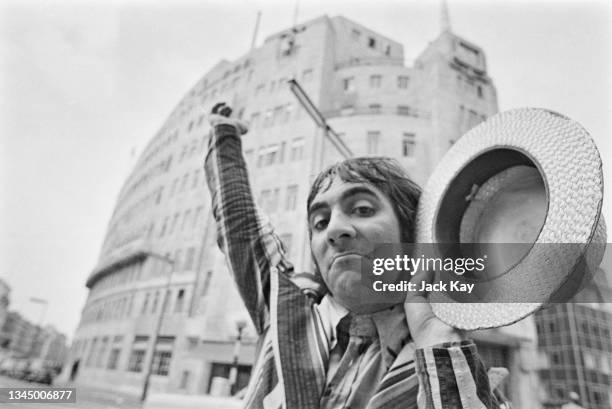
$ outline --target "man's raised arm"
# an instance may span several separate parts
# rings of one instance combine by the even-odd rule
[[[213,212],[217,224],[218,244],[225,255],[229,270],[233,277],[258,333],[263,333],[269,323],[268,301],[270,273],[273,267],[282,272],[290,270],[292,266],[285,260],[282,245],[269,224],[263,222],[256,207],[250,186],[245,162],[242,152],[241,135],[247,132],[247,128],[242,122],[217,114],[218,109],[214,109],[209,119],[212,128],[204,167],[211,196]]]

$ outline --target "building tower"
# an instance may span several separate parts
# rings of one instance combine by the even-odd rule
[[[341,158],[287,88],[287,79],[296,78],[332,126],[356,155],[383,155],[397,158],[417,182],[423,183],[443,154],[464,132],[497,111],[496,89],[487,73],[485,55],[480,47],[445,30],[419,55],[413,66],[406,66],[402,44],[343,17],[323,16],[271,35],[260,45],[234,61],[221,60],[186,93],[148,144],[122,188],[108,227],[98,264],[86,280],[89,293],[63,374],[64,378],[137,393],[142,387],[148,361],[153,353],[152,389],[197,394],[210,393],[214,377],[228,377],[237,325],[247,317],[216,243],[216,233],[202,167],[209,129],[205,115],[218,100],[230,103],[239,117],[250,121],[250,132],[243,137],[243,150],[250,171],[252,188],[262,209],[267,213],[285,245],[297,271],[311,271],[305,204],[311,178],[324,166]],[[518,365],[522,343],[534,341],[527,330],[515,330],[513,335],[500,330],[480,335],[483,353],[502,366]],[[254,333],[248,326],[239,358],[238,378],[234,391],[246,385],[254,356]],[[519,396],[518,380],[506,389],[512,396]],[[154,332],[164,304],[166,304],[157,338]]]

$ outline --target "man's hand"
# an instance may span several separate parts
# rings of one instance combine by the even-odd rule
[[[433,314],[432,309],[428,301],[426,292],[408,292],[404,307],[409,329],[417,348],[429,347],[440,343],[461,341],[464,339],[460,331],[442,321]],[[410,281],[416,283],[417,288],[422,288],[422,282],[430,283],[433,279],[433,272],[429,271],[424,271],[417,273]]]
[[[213,127],[219,124],[227,124],[235,126],[241,136],[248,132],[248,124],[244,121],[235,118],[231,118],[232,111],[231,107],[230,107],[223,102],[215,104],[208,116],[208,120],[212,128]]]

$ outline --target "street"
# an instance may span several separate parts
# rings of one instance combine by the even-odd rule
[[[78,386],[76,392],[76,403],[10,403],[2,404],[2,408],[37,409],[136,409],[141,408],[142,404],[135,397],[124,395],[114,392],[82,387]],[[4,376],[0,376],[0,388],[49,388],[49,385],[30,383],[25,381],[14,379]],[[53,385],[52,388],[59,388],[64,387],[68,388],[76,386],[68,384],[69,385]]]

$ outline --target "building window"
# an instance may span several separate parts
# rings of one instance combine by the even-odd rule
[[[194,247],[190,247],[187,251],[185,259],[184,268],[184,270],[191,270],[193,267],[194,257],[195,253],[195,249]]]
[[[187,185],[188,180],[189,176],[189,175],[187,172],[183,177],[182,183],[181,184],[180,191],[184,191]]]
[[[174,341],[174,337],[159,337],[156,344],[152,364],[152,373],[156,375],[164,376],[168,376],[172,355],[172,349]]]
[[[172,224],[171,225],[168,233],[171,234],[174,232],[177,227],[179,221],[180,215],[179,213],[175,213]]]
[[[405,89],[408,87],[409,77],[407,76],[398,76],[397,79],[397,87],[401,89]]]
[[[203,208],[202,206],[198,206],[195,213],[194,212],[193,225],[192,227],[194,228],[198,225],[200,220],[202,217]]]
[[[179,162],[182,162],[187,154],[189,149],[188,145],[184,145],[182,149],[180,159],[179,157]]]
[[[403,134],[402,145],[402,155],[405,157],[410,157],[414,156],[415,150],[415,134],[411,133],[405,133]]]
[[[378,149],[380,137],[380,132],[378,131],[368,131],[367,134],[367,153],[370,154],[376,154],[378,153]]]
[[[177,249],[175,252],[174,259],[174,265],[178,267],[181,265],[181,253],[182,253],[181,249]]]
[[[343,90],[347,92],[354,91],[355,87],[355,82],[354,77],[348,77],[344,79],[343,80]]]
[[[273,191],[268,189],[266,189],[261,192],[260,199],[260,205],[264,211],[269,212],[271,212],[274,206],[273,199]]]
[[[160,204],[161,200],[162,200],[163,188],[164,187],[160,187],[158,190],[156,199],[156,203],[157,205]]]
[[[203,285],[202,284],[201,296],[205,296],[207,293],[210,286],[211,281],[213,272],[211,271],[207,271],[206,274]]]
[[[128,371],[133,372],[140,372],[143,370],[144,360],[146,354],[147,344],[149,337],[147,336],[136,336],[133,343],[131,352],[128,364]]]
[[[85,366],[90,366],[92,363],[94,356],[94,355],[96,351],[98,338],[94,338],[91,344],[90,351],[89,349],[89,354],[85,362]]]
[[[370,104],[369,107],[370,113],[373,114],[381,114],[382,109],[380,104]]]
[[[155,293],[152,304],[151,313],[156,313],[159,300],[159,292],[155,292]]]
[[[477,112],[473,110],[469,110],[469,116],[468,123],[468,127],[471,128],[477,125],[481,122],[481,117]]]
[[[117,366],[120,355],[121,349],[119,348],[114,347],[110,352],[109,357],[107,368],[112,370],[117,369]]]
[[[261,167],[273,165],[278,159],[279,147],[278,145],[272,145],[265,148],[260,149],[258,160],[257,167]]]
[[[272,125],[276,125],[281,123],[282,117],[283,119],[284,106],[278,106],[274,108],[272,120]]]
[[[291,146],[291,161],[298,161],[303,159],[304,155],[304,151],[305,139],[302,137],[298,138],[293,139]]]
[[[285,210],[290,211],[295,210],[296,208],[297,203],[298,185],[290,185],[292,186],[288,186],[287,191],[285,205]]]
[[[133,372],[141,372],[143,368],[144,358],[146,350],[133,350],[128,364],[128,371]]]
[[[126,317],[130,317],[132,312],[133,306],[133,302],[134,298],[133,293],[130,297],[126,314]]]
[[[142,315],[146,314],[148,306],[149,296],[150,296],[149,293],[146,293],[142,308],[141,312],[141,316]]]
[[[272,125],[273,113],[274,112],[270,109],[266,111],[263,122],[263,127],[266,128]]]
[[[180,289],[177,294],[177,298],[176,300],[174,312],[177,313],[181,313],[183,309],[183,305],[185,297],[185,291],[182,289]]]
[[[293,110],[293,106],[291,103],[287,103],[284,110],[283,121],[281,122],[286,123],[290,121]]]
[[[381,86],[381,75],[371,75],[370,78],[370,87],[373,88],[380,88]]]
[[[192,189],[196,188],[198,186],[199,180],[200,171],[199,169],[195,171],[194,171],[192,187]]]
[[[275,188],[273,191],[271,199],[269,203],[269,210],[270,212],[274,212],[277,210],[279,201],[280,199],[280,188]]]
[[[260,113],[258,112],[254,112],[256,113],[252,113],[250,118],[250,122],[249,124],[251,129],[256,129],[259,125],[260,117]]]
[[[261,193],[259,202],[261,207],[264,211],[269,212],[270,204],[272,195],[272,191],[268,189],[264,189]]]
[[[187,226],[189,221],[191,218],[191,210],[186,210],[184,213],[183,217],[183,221],[181,227],[181,231],[183,231],[186,227]]]
[[[397,114],[400,115],[404,116],[408,116],[411,114],[411,110],[409,106],[405,106],[401,105],[397,107]]]
[[[478,85],[477,88],[477,94],[479,98],[483,98],[483,90],[482,86]]]
[[[312,80],[313,78],[313,70],[311,69],[307,69],[303,71],[302,76],[302,81],[304,82],[308,82]]]
[[[369,37],[368,40],[368,46],[371,48],[376,48],[376,39],[372,37]]]

